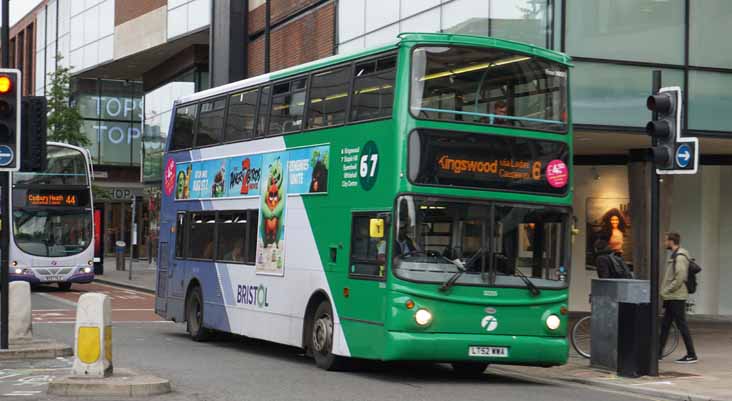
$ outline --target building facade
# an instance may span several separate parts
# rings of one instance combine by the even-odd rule
[[[90,147],[95,169],[95,206],[104,227],[103,236],[105,253],[113,253],[114,242],[121,239],[135,244],[134,254],[139,257],[154,256],[157,234],[157,212],[162,168],[161,161],[174,99],[209,87],[210,21],[226,16],[209,0],[45,0],[13,26],[11,32],[11,64],[23,70],[27,81],[24,94],[45,95],[51,73],[58,67],[70,67],[73,77],[71,101],[78,106],[83,118],[83,129],[91,143]],[[270,70],[276,70],[331,55],[335,52],[336,0],[289,0],[272,2],[269,25],[270,33]],[[246,57],[244,77],[264,73],[265,0],[248,0],[243,22],[247,27],[247,34],[238,46]]]
[[[703,266],[698,293],[691,300],[690,312],[707,315],[732,315],[732,294],[724,289],[732,285],[732,250],[727,246],[732,212],[725,206],[732,201],[732,190],[724,181],[732,171],[732,42],[726,39],[731,32],[732,2],[721,0],[271,0],[269,69],[275,70],[338,53],[349,52],[393,40],[400,32],[423,31],[487,35],[526,42],[565,52],[574,58],[574,67],[570,85],[575,133],[575,215],[580,234],[574,237],[570,303],[573,311],[589,311],[588,294],[594,272],[593,242],[614,215],[621,222],[611,229],[621,236],[623,256],[643,278],[648,271],[648,187],[650,164],[642,150],[650,145],[642,127],[651,118],[644,102],[651,90],[653,70],[662,70],[664,86],[680,86],[684,92],[684,127],[686,134],[701,138],[701,172],[692,176],[666,177],[662,184],[662,229],[681,232],[684,245]],[[31,56],[22,56],[24,65],[34,64],[33,92],[43,95],[47,76],[56,66],[55,54],[62,54],[61,65],[72,65],[76,79],[75,98],[82,107],[87,135],[92,139],[99,185],[109,189],[110,198],[97,204],[105,210],[109,241],[127,235],[131,210],[129,196],[136,195],[138,239],[154,239],[156,195],[161,177],[161,159],[174,99],[208,87],[211,49],[211,22],[227,16],[217,14],[210,0],[47,0],[13,28],[18,33],[23,20],[36,38]],[[244,1],[246,33],[240,43],[247,77],[265,72],[265,0]]]

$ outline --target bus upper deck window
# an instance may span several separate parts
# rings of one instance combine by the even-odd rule
[[[198,130],[196,135],[195,144],[196,147],[205,146],[219,143],[222,139],[222,135],[226,102],[226,98],[223,97],[202,103],[199,114]]]
[[[171,151],[190,148],[193,146],[194,132],[198,104],[177,107],[174,121],[173,130],[173,136],[170,149]]]
[[[354,80],[353,97],[351,111],[351,121],[359,121],[379,118],[390,117],[392,113],[396,68],[396,56],[393,55],[374,60],[357,64],[354,73]]]
[[[274,85],[269,120],[269,135],[277,135],[289,132],[299,131],[302,127],[305,101],[306,78],[302,78]]]
[[[228,142],[247,139],[254,137],[255,133],[255,122],[257,106],[258,91],[257,89],[235,94],[230,96],[229,101],[229,108],[226,120],[226,129],[224,138],[224,142]]]
[[[345,122],[346,112],[348,97],[348,90],[350,79],[350,68],[345,67],[339,69],[314,75],[311,86],[308,107],[308,121],[307,128],[313,128],[324,127],[341,124]]]

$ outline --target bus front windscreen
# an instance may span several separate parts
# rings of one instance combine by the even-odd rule
[[[72,256],[80,253],[88,247],[91,241],[92,215],[88,210],[60,210],[56,209],[38,210],[15,209],[13,213],[14,233],[15,243],[22,251],[35,256],[48,257],[57,257]]]
[[[504,203],[461,201],[431,197],[403,196],[397,202],[398,208],[396,234],[392,253],[394,274],[403,279],[419,282],[446,283],[452,279],[456,285],[488,285],[502,287],[524,287],[527,279],[540,288],[564,288],[568,274],[568,210],[552,206]]]
[[[410,110],[415,118],[500,126],[522,129],[566,132],[568,127],[567,116],[567,66],[537,57],[495,48],[487,48],[435,46],[427,46],[414,49],[412,60],[411,97]]]

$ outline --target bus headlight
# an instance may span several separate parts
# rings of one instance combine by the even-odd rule
[[[23,273],[23,270],[19,268],[16,268],[14,271],[15,274],[19,274],[18,275]]]
[[[84,273],[91,273],[92,269],[89,267],[84,267],[83,270]]]
[[[432,313],[425,309],[419,309],[415,314],[415,320],[418,325],[422,326],[426,326],[431,323],[432,317]]]
[[[546,324],[549,329],[551,330],[555,330],[559,328],[561,323],[561,322],[560,318],[556,315],[550,315],[546,320]]]

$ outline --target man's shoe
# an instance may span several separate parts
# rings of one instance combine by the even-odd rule
[[[696,363],[698,362],[698,358],[695,356],[691,356],[687,355],[682,358],[675,361],[675,363],[684,364],[691,364]]]

